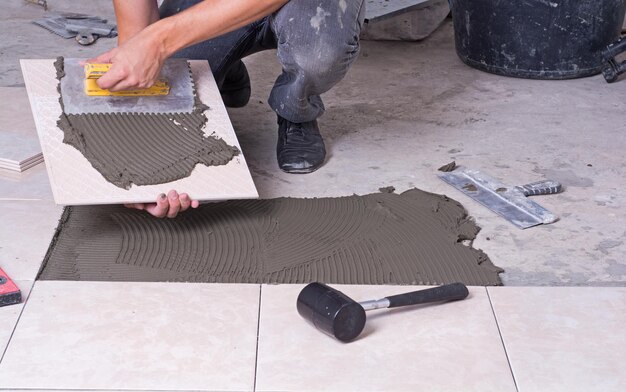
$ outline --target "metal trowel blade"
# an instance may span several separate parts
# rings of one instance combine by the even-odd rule
[[[453,171],[439,174],[440,178],[476,201],[503,217],[516,226],[522,229],[554,222],[559,218],[538,204],[526,197],[522,191],[515,187],[505,185],[492,177],[480,171],[460,167]]]
[[[189,65],[185,59],[167,59],[161,71],[160,78],[166,81],[170,89],[168,95],[154,96],[88,96],[85,92],[85,73],[82,59],[66,58],[64,62],[64,69],[65,75],[61,80],[61,95],[65,114],[106,113],[187,113],[193,111],[195,102],[193,81]]]

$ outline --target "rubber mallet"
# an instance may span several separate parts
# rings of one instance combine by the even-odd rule
[[[371,300],[358,303],[339,291],[319,282],[313,282],[304,287],[297,298],[297,311],[304,318],[309,321],[319,330],[344,342],[349,342],[356,338],[363,330],[366,319],[365,311],[383,308],[392,308],[404,306],[456,300],[461,300],[467,297],[469,293],[467,287],[461,283],[454,283],[387,297],[377,300]]]

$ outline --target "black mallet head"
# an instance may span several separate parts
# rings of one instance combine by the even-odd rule
[[[364,308],[358,303],[339,291],[321,283],[314,282],[307,285],[300,293],[297,300],[297,308],[298,312],[301,316],[309,321],[318,329],[344,342],[348,342],[356,338],[362,331],[365,325],[366,317]]]

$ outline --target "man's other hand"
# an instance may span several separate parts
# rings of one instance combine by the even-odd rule
[[[172,218],[176,217],[179,213],[185,211],[190,208],[197,208],[200,203],[196,200],[191,200],[188,194],[184,193],[179,195],[176,190],[171,190],[167,195],[163,193],[157,197],[156,203],[141,203],[125,204],[126,207],[140,210],[144,210],[150,214],[158,218],[163,218],[165,217]]]

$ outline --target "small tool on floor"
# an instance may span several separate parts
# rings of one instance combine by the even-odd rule
[[[528,198],[528,196],[539,195],[546,195],[558,193],[562,190],[561,184],[552,180],[541,181],[519,186],[507,186],[492,177],[480,171],[461,167],[457,167],[455,170],[439,174],[440,178],[462,192],[503,217],[518,227],[522,229],[542,224],[548,224],[557,221],[558,217]]]
[[[21,292],[17,286],[13,282],[0,267],[0,307],[8,305],[16,304],[21,302]]]
[[[602,53],[603,60],[605,64],[604,68],[602,69],[602,73],[605,79],[608,83],[612,83],[618,80],[619,76],[624,73],[626,73],[626,60],[619,62],[616,57],[623,52],[626,52],[626,36],[622,36],[621,38],[607,46]]]
[[[75,38],[78,43],[82,45],[89,45],[95,42],[97,38],[97,35],[95,35],[89,31],[84,30],[78,32]]]
[[[117,36],[117,28],[115,24],[109,24],[106,19],[101,18],[97,16],[68,12],[63,13],[53,12],[48,12],[41,18],[33,21],[33,23],[48,30],[49,31],[66,39],[75,37],[76,41],[82,45],[91,45],[100,37],[106,37],[111,38]]]
[[[319,330],[343,342],[349,342],[355,339],[362,331],[365,325],[366,319],[365,310],[397,307],[447,301],[461,300],[467,297],[469,293],[467,287],[461,283],[446,284],[441,286],[387,297],[377,300],[371,300],[358,303],[339,291],[319,282],[315,282],[307,285],[300,293],[297,299],[297,311],[304,318],[309,321]]]
[[[157,81],[153,86],[143,89],[136,89],[113,92],[99,87],[96,81],[110,69],[111,64],[105,63],[88,63],[84,65],[85,77],[85,94],[89,96],[122,96],[126,97],[139,96],[159,96],[168,95],[170,91],[170,87],[166,81],[162,79]]]

